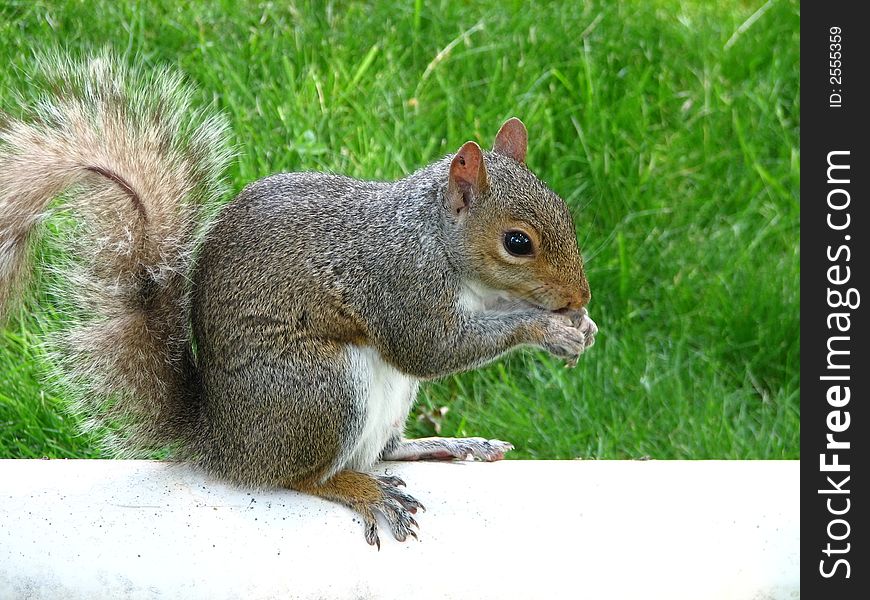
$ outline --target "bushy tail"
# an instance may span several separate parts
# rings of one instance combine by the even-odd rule
[[[191,108],[192,91],[175,71],[129,67],[105,51],[95,58],[79,61],[57,56],[39,58],[31,78],[47,90],[30,114],[21,119],[0,116],[0,323],[27,281],[29,248],[41,229],[37,226],[51,210],[68,209],[77,225],[52,280],[59,282],[58,297],[69,303],[61,316],[64,329],[48,346],[64,391],[93,426],[123,420],[122,437],[129,447],[149,447],[184,438],[196,416],[195,379],[189,331],[188,278],[193,254],[210,202],[223,192],[221,176],[230,155],[224,118]]]

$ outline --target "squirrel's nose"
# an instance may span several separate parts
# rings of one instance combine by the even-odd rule
[[[588,284],[584,279],[578,291],[571,296],[569,298],[565,308],[569,310],[579,310],[588,304],[591,298],[591,295]]]

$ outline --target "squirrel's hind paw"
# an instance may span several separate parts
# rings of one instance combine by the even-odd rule
[[[449,438],[433,437],[408,440],[404,440],[382,456],[382,460],[401,460],[405,461],[428,460],[465,460],[470,456],[476,459],[488,462],[498,461],[504,458],[505,453],[515,448],[511,443],[498,440],[488,440],[480,437],[470,438]]]
[[[418,538],[413,528],[420,528],[412,515],[419,509],[425,509],[419,501],[397,488],[405,483],[399,478],[392,476],[375,476],[345,469],[324,482],[307,481],[294,483],[289,486],[293,489],[340,503],[352,509],[361,516],[365,527],[364,534],[367,542],[380,548],[380,540],[378,535],[377,514],[383,516],[396,540],[405,541],[409,536]]]
[[[491,462],[502,460],[507,452],[514,449],[513,444],[499,440],[487,440],[483,438],[459,438],[455,440],[465,451],[465,456],[470,454],[473,458],[484,461]]]
[[[412,515],[419,509],[425,510],[424,506],[412,496],[400,490],[393,483],[394,477],[384,477],[376,476],[375,478],[381,491],[381,497],[372,504],[373,508],[384,517],[395,539],[399,541],[405,541],[409,535],[417,540],[417,534],[412,528],[420,529],[418,524]],[[368,533],[371,524],[367,522],[367,541]],[[404,483],[399,479],[402,486]]]
[[[391,498],[397,501],[407,510],[414,515],[418,509],[426,510],[424,506],[412,496],[398,489],[399,486],[405,486],[404,481],[397,477],[393,476],[375,476],[385,494]]]

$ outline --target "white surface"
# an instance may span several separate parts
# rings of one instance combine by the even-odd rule
[[[1,460],[0,465],[0,598],[285,598],[367,599],[486,598],[716,599],[799,598],[799,463],[795,461],[505,461],[497,463],[386,463],[377,470],[399,474],[428,511],[417,515],[421,539],[398,543],[381,527],[382,551],[366,545],[361,524],[347,508],[282,490],[251,492],[230,487],[180,465],[141,461]]]

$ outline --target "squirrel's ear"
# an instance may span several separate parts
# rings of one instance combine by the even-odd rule
[[[489,187],[489,180],[485,167],[481,148],[474,141],[468,141],[461,147],[451,162],[449,174],[447,195],[448,207],[456,216],[467,210],[472,198],[486,192]]]
[[[518,118],[514,117],[507,120],[501,127],[495,139],[493,150],[494,152],[511,158],[520,163],[524,163],[526,157],[528,138],[527,130],[524,124]]]

